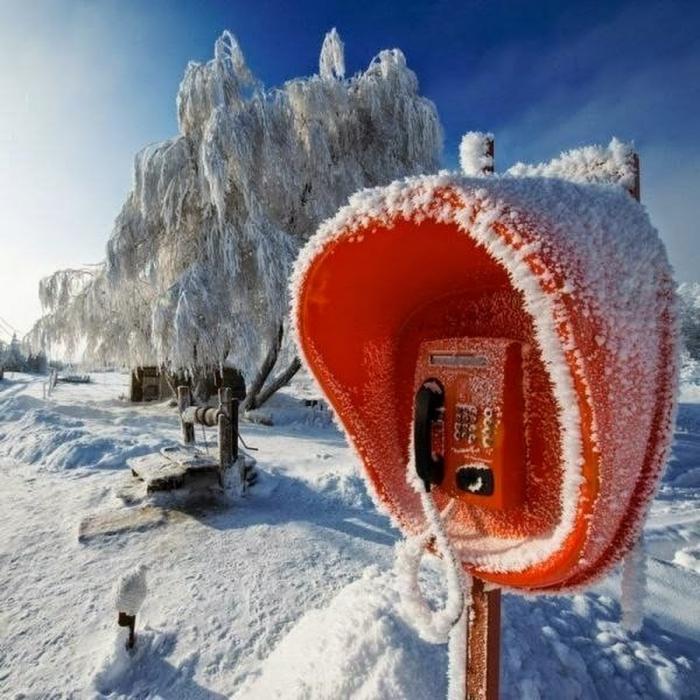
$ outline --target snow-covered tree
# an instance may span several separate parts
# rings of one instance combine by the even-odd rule
[[[443,136],[434,104],[419,95],[417,80],[399,49],[382,51],[365,70],[346,80],[343,45],[335,29],[323,40],[318,75],[292,80],[268,92],[250,72],[236,38],[227,31],[217,40],[212,61],[188,65],[177,96],[179,136],[146,148],[136,156],[133,185],[107,243],[107,259],[103,269],[60,271],[42,283],[41,298],[48,312],[31,334],[35,341],[73,345],[84,338],[89,353],[107,361],[133,364],[167,363],[174,368],[218,366],[226,357],[242,370],[251,388],[246,405],[254,408],[299,367],[286,332],[288,275],[298,251],[323,219],[331,215],[358,189],[387,183],[398,177],[437,170]]]
[[[26,358],[22,350],[21,343],[16,333],[15,333],[6,349],[1,363],[6,371],[22,372],[27,370]]]
[[[696,362],[700,362],[700,283],[682,283],[678,289],[680,308],[680,316],[682,333],[686,350],[690,357]]]

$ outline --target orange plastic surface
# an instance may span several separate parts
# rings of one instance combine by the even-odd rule
[[[341,233],[317,252],[300,285],[296,322],[305,359],[334,408],[362,460],[379,498],[408,533],[420,530],[421,520],[417,496],[406,480],[414,397],[421,344],[447,338],[507,338],[527,349],[527,389],[522,399],[528,417],[523,432],[526,448],[525,466],[514,466],[513,493],[486,507],[473,498],[461,498],[452,517],[468,531],[501,538],[536,538],[552,531],[561,518],[562,463],[560,426],[551,383],[536,341],[533,320],[525,309],[522,294],[514,288],[504,267],[455,225],[428,219],[418,222],[398,218],[389,225],[370,220],[360,229]],[[581,419],[582,475],[573,527],[557,551],[545,560],[516,572],[483,570],[465,560],[465,569],[492,583],[531,590],[554,590],[585,582],[617,557],[631,526],[633,511],[619,522],[608,525],[605,542],[588,538],[599,492],[600,453],[596,439],[590,386],[594,381],[604,385],[604,357],[595,354],[596,320],[578,315],[574,304],[562,293],[564,312],[558,331],[572,376]],[[664,407],[660,405],[639,484],[656,469],[654,437],[663,433]],[[518,246],[505,222],[494,226],[506,243]],[[590,357],[586,379],[578,371],[577,351]],[[527,262],[537,274],[547,263],[534,252]],[[555,269],[542,285],[564,286]],[[438,506],[445,505],[452,493],[435,489]],[[522,463],[522,455],[510,454],[505,459]],[[605,405],[600,405],[600,416],[605,416]],[[501,476],[509,467],[503,461]]]

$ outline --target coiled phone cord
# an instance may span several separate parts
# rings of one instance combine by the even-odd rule
[[[403,574],[399,579],[399,589],[401,605],[407,616],[413,621],[421,638],[429,643],[438,644],[448,643],[448,700],[464,700],[466,685],[466,643],[468,616],[471,602],[466,593],[469,580],[451,546],[444,527],[444,521],[449,515],[453,502],[441,514],[429,493],[421,491],[419,495],[428,526],[423,533],[405,540],[397,549],[397,568]],[[435,543],[435,550],[443,559],[447,584],[447,599],[442,609],[432,610],[422,593],[418,581],[420,563],[432,539]]]

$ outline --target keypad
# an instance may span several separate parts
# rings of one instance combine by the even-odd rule
[[[469,404],[457,404],[454,426],[454,437],[455,441],[462,441],[466,440],[469,444],[476,444],[476,436],[478,413],[476,406]]]
[[[480,447],[488,449],[493,447],[496,428],[500,417],[500,409],[492,406],[478,407],[472,404],[460,403],[455,406],[455,417],[453,435],[455,442],[466,442],[468,446]]]

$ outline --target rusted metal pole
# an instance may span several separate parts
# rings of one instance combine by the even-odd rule
[[[496,700],[499,696],[500,657],[501,597],[501,589],[485,590],[485,584],[483,580],[476,578],[472,581],[471,597],[472,601],[467,634],[467,700]]]
[[[190,422],[184,421],[184,412],[190,407],[191,399],[190,390],[187,385],[177,387],[178,408],[181,419],[181,425],[182,441],[184,445],[189,445],[194,444],[195,440],[194,425]]]
[[[471,607],[467,630],[467,700],[497,700],[499,695],[500,659],[501,602],[501,589],[486,590],[484,580],[473,578],[471,590]],[[494,173],[494,139],[487,139],[487,152],[491,157],[491,165],[482,169],[485,175]]]

